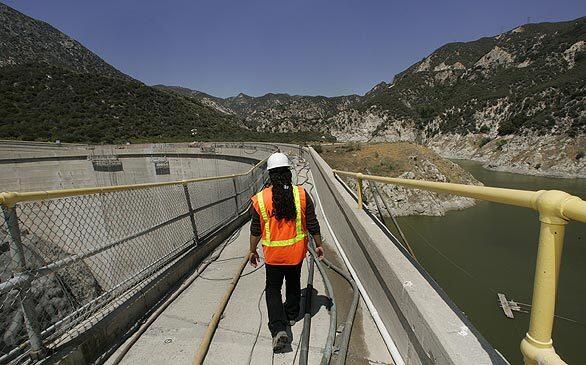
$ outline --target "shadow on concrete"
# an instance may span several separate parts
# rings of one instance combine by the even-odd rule
[[[312,287],[311,290],[311,307],[309,311],[311,317],[315,316],[323,306],[328,310],[329,310],[332,304],[330,298],[324,295],[319,295],[316,289]],[[303,288],[301,291],[301,308],[300,313],[296,321],[302,321],[305,313],[306,312],[305,307],[305,298],[307,294],[307,288]]]

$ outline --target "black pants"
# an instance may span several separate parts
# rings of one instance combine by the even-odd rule
[[[300,309],[301,289],[301,285],[300,280],[302,263],[295,265],[272,265],[266,264],[266,294],[265,292],[269,321],[269,329],[273,337],[278,332],[286,329],[289,320],[298,318]],[[282,304],[281,289],[284,278],[286,282],[286,302]]]

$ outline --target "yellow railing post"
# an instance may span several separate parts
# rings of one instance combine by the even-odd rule
[[[521,343],[521,349],[526,365],[551,364],[566,364],[557,354],[553,346],[552,333],[554,321],[557,290],[565,230],[566,221],[563,217],[563,209],[570,196],[562,191],[547,191],[540,193],[535,202],[535,207],[540,213],[540,230],[538,250],[536,263],[534,283],[529,329]]]
[[[541,224],[532,302],[529,329],[521,343],[521,349],[526,365],[551,364],[560,364],[564,363],[554,349],[551,336],[553,327],[557,287],[565,227],[564,224],[554,224],[541,222]]]
[[[357,195],[358,205],[358,209],[363,209],[363,200],[362,195],[363,197],[362,180],[362,175],[363,174],[359,173],[357,175]]]

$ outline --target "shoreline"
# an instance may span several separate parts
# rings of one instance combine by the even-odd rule
[[[524,169],[519,167],[503,165],[493,166],[486,160],[471,158],[443,157],[455,163],[459,161],[472,162],[479,165],[479,166],[488,171],[493,171],[528,176],[533,176],[546,178],[570,180],[571,179],[582,179],[586,180],[586,171],[582,174],[574,174],[557,171],[540,170],[530,169]]]

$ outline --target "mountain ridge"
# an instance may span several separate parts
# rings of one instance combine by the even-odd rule
[[[453,42],[444,45],[396,75],[391,82],[382,81],[362,96],[357,95],[334,98],[269,94],[258,97],[214,99],[214,103],[245,120],[248,128],[259,132],[286,131],[318,133],[342,141],[413,141],[430,146],[443,157],[468,158],[485,162],[487,167],[531,174],[567,177],[586,177],[586,163],[584,157],[586,147],[586,16],[565,22],[525,24],[493,37],[483,37],[470,42]],[[560,148],[560,153],[547,147],[552,143]],[[238,99],[237,107],[230,104]],[[534,145],[542,146],[532,152]],[[490,162],[495,157],[499,163]]]
[[[363,112],[374,106],[393,113],[393,117],[409,117],[418,124],[422,132],[433,135],[435,127],[425,125],[441,113],[434,108],[445,110],[452,105],[431,105],[443,97],[448,104],[457,104],[463,100],[449,100],[453,95],[432,95],[430,87],[464,87],[477,93],[486,91],[487,85],[490,89],[485,99],[507,96],[512,92],[503,89],[506,80],[519,83],[518,87],[533,83],[546,86],[556,81],[553,76],[570,78],[575,77],[579,93],[584,93],[585,68],[584,63],[586,47],[586,16],[574,20],[555,23],[551,22],[526,24],[492,37],[484,37],[468,42],[454,42],[443,45],[423,59],[397,74],[391,82],[382,81],[363,95],[347,95],[335,97],[292,95],[284,93],[268,93],[262,96],[252,97],[241,93],[237,96],[220,98],[195,90],[186,89],[196,98],[208,98],[246,119],[254,121],[253,115],[271,108],[267,103],[280,104],[281,108],[298,100],[313,101],[335,104],[337,100],[352,101],[336,111],[354,109]],[[532,125],[520,119],[518,112],[498,131],[501,135],[514,134],[524,128],[531,130],[555,126],[551,119],[543,125]],[[584,134],[586,123],[580,115],[570,127],[574,134]],[[454,115],[461,122],[459,131],[463,131],[470,121],[461,115]],[[453,121],[438,120],[445,130],[451,131],[454,126]],[[399,88],[408,88],[407,92],[420,94],[407,97],[400,94]],[[532,74],[538,66],[543,68],[537,73],[541,79]],[[482,90],[473,89],[469,85],[478,85]],[[331,113],[325,112],[321,116],[332,117]],[[561,87],[572,80],[562,80]],[[155,87],[173,89],[164,85],[156,85]],[[482,83],[474,82],[483,76]],[[565,44],[563,53],[558,48]],[[412,107],[411,102],[417,102],[417,107]],[[548,36],[547,42],[539,41]],[[510,72],[513,65],[517,70]],[[511,45],[515,50],[506,49]],[[309,118],[313,123],[315,118]],[[329,127],[326,122],[323,127]],[[503,81],[507,77],[513,77]]]
[[[129,80],[133,78],[116,69],[101,58],[78,42],[44,21],[34,19],[0,2],[0,67],[33,63],[45,63],[83,73],[92,73],[104,76]]]

